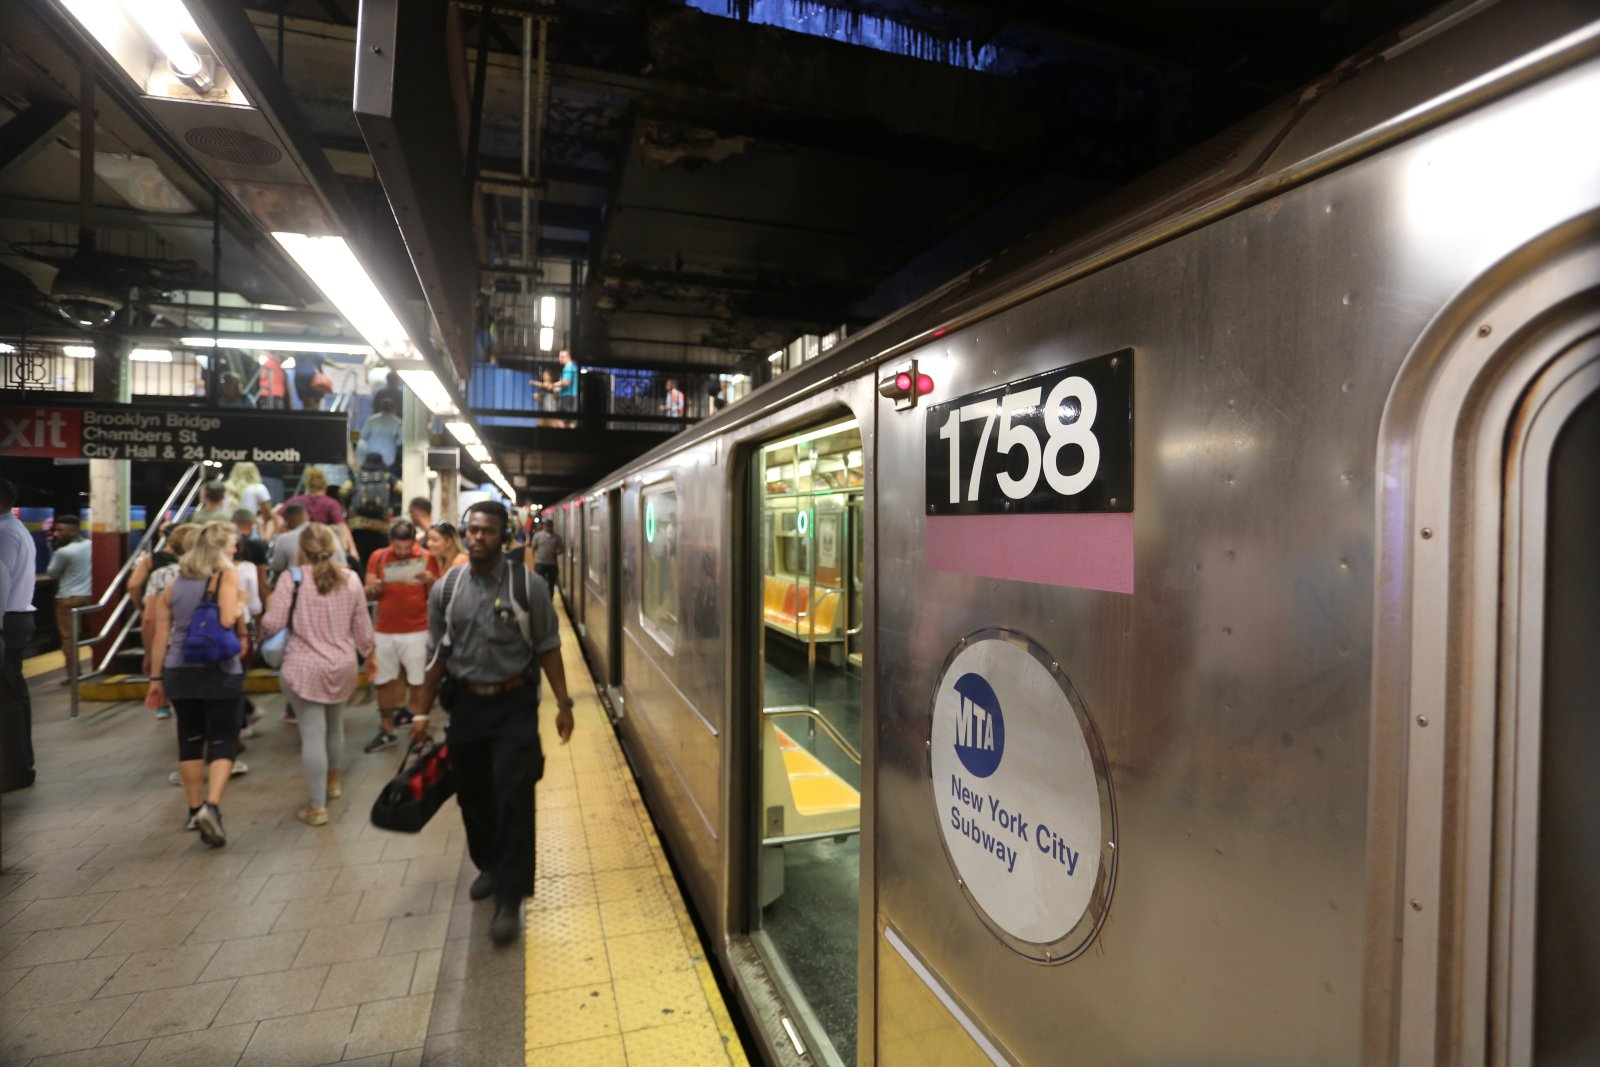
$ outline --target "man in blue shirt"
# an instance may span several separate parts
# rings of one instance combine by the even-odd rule
[[[552,391],[557,399],[557,409],[564,412],[576,412],[578,405],[578,382],[579,370],[569,350],[563,348],[557,355],[562,368],[559,380]],[[566,427],[571,428],[576,424],[570,421],[565,423]]]
[[[13,515],[17,494],[14,484],[0,477],[0,610],[3,614],[3,627],[0,631],[0,728],[3,732],[3,791],[29,787],[34,783],[34,759],[31,738],[31,703],[21,664],[35,631],[32,601],[35,578],[36,556],[34,542],[20,520]]]
[[[393,468],[401,449],[404,430],[402,420],[395,410],[395,404],[391,394],[381,392],[374,397],[374,411],[361,428],[356,454],[361,457],[377,454],[382,457],[383,468]]]

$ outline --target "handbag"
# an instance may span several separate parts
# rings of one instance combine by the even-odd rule
[[[239,656],[243,647],[235,630],[221,625],[216,590],[208,581],[204,594],[191,616],[182,647],[183,662],[190,665],[217,665]],[[220,585],[220,574],[213,579]]]
[[[456,792],[446,744],[437,744],[431,740],[411,744],[403,755],[398,773],[383,788],[374,802],[370,816],[372,824],[381,829],[407,833],[419,832],[441,805]],[[410,762],[413,755],[417,757],[414,763]]]
[[[323,394],[330,394],[334,392],[334,385],[332,379],[325,374],[318,372],[312,375],[309,383],[311,391]]]
[[[292,630],[292,625],[302,574],[300,567],[294,567],[289,570],[293,580],[293,589],[290,607],[284,628],[268,637],[260,646],[261,659],[270,667],[274,669],[281,668],[286,650],[289,636]]]

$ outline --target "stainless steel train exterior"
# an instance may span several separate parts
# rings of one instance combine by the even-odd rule
[[[1600,367],[1600,31],[1592,3],[1465,3],[1408,30],[1097,214],[1050,230],[778,380],[553,510],[566,536],[566,601],[703,925],[772,1063],[827,1062],[833,1056],[780,961],[759,949],[764,681],[762,449],[808,429],[854,419],[863,459],[859,901],[855,1059],[878,1064],[1503,1064],[1597,1061],[1596,900],[1595,707],[1597,414]],[[1132,504],[1040,514],[944,514],[941,421],[982,391],[1120,354],[1132,364],[1129,442],[1103,444],[1099,462],[1131,487]],[[1008,707],[1012,746],[1090,757],[1016,772],[1011,796],[1043,812],[1077,804],[1094,882],[1069,903],[1045,876],[998,888],[952,835],[952,789],[947,746],[938,702],[952,658],[997,633],[1049,671],[1043,711]],[[664,520],[673,519],[671,637],[646,617],[644,552]],[[911,359],[933,390],[913,402],[886,397]],[[1082,747],[1024,735],[1029,721],[1049,723]],[[677,514],[657,517],[650,493],[671,490]],[[1078,462],[1045,447],[1063,482]],[[1049,852],[1032,829],[1012,844]]]

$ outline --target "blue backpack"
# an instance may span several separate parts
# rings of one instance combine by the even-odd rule
[[[217,665],[239,656],[243,648],[235,631],[221,625],[216,590],[209,582],[191,617],[182,647],[183,662],[193,665]],[[220,586],[220,575],[214,579]]]

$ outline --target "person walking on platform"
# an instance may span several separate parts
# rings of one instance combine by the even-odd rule
[[[328,526],[334,530],[339,543],[347,555],[357,555],[356,547],[345,519],[345,512],[339,501],[329,494],[329,483],[327,475],[322,468],[313,466],[306,469],[303,476],[304,492],[285,501],[279,511],[286,519],[289,507],[297,504],[303,506],[310,521],[318,522]]]
[[[572,737],[573,719],[561,655],[558,622],[547,591],[518,561],[504,559],[502,547],[511,531],[511,518],[502,504],[485,501],[469,508],[465,530],[470,566],[454,568],[431,588],[428,603],[429,640],[433,653],[424,684],[412,691],[413,743],[428,737],[428,712],[442,681],[448,677],[448,746],[470,857],[480,872],[468,892],[472,900],[496,899],[490,935],[497,944],[510,943],[519,935],[522,901],[533,893],[535,861],[534,788],[544,769],[537,719],[541,667],[557,703],[556,729],[563,745]]]
[[[376,601],[376,670],[373,680],[376,686],[381,728],[363,750],[371,754],[396,743],[396,725],[408,726],[407,689],[422,686],[426,672],[428,637],[428,592],[442,572],[433,557],[418,544],[415,526],[407,519],[395,521],[388,531],[389,545],[372,553],[367,564],[365,588],[367,597]]]
[[[76,658],[76,649],[68,650],[72,609],[91,603],[92,597],[92,556],[91,541],[81,537],[81,525],[78,516],[68,514],[55,516],[52,538],[53,551],[45,578],[55,583],[54,614],[61,648],[67,660],[69,679],[73,672],[71,660]]]
[[[304,504],[290,503],[283,506],[282,513],[285,529],[271,543],[268,559],[269,584],[274,586],[280,574],[296,563],[300,531],[311,518]],[[336,545],[336,558],[344,565],[349,566],[344,550]]]
[[[128,581],[130,596],[137,587],[140,605],[141,642],[144,649],[143,671],[148,678],[160,675],[159,664],[153,661],[151,655],[156,629],[156,601],[177,575],[181,558],[193,545],[202,527],[187,523],[168,528],[164,544],[139,561]],[[171,716],[170,706],[163,704],[154,708],[156,719],[165,719]],[[236,761],[235,773],[240,773],[241,762]],[[148,564],[149,570],[141,576],[141,569]]]
[[[156,632],[150,656],[160,672],[151,678],[145,706],[155,708],[171,701],[177,722],[179,773],[190,807],[186,828],[197,829],[206,844],[217,848],[227,844],[220,804],[231,774],[237,749],[243,687],[242,648],[227,656],[221,643],[201,640],[209,630],[240,631],[244,606],[238,577],[231,562],[235,533],[224,523],[204,527],[180,561],[178,575],[156,600]]]
[[[351,491],[349,523],[357,551],[358,565],[364,571],[370,559],[388,543],[390,525],[393,518],[393,495],[395,480],[380,456],[375,452],[366,455],[361,469],[358,473]]]
[[[425,546],[438,565],[439,573],[443,574],[453,567],[467,565],[468,559],[455,526],[446,520],[430,525],[425,541]]]
[[[287,702],[296,714],[300,730],[302,767],[308,785],[309,805],[297,811],[297,818],[311,827],[328,823],[327,800],[341,797],[340,774],[344,741],[342,707],[354,691],[357,680],[357,655],[372,655],[375,635],[359,579],[341,563],[333,533],[323,524],[313,523],[300,528],[298,565],[280,577],[262,626],[265,635],[289,628],[280,675]]]
[[[17,488],[9,481],[0,477],[0,581],[5,587],[0,599],[3,626],[0,630],[0,744],[3,748],[3,780],[0,786],[6,792],[31,786],[35,780],[34,757],[31,736],[31,701],[23,671],[23,661],[35,631],[32,601],[36,577],[36,548],[31,536],[13,512],[17,502]]]
[[[270,508],[271,492],[262,481],[257,464],[247,461],[241,461],[234,464],[225,485],[227,492],[227,503],[236,510],[241,509],[249,511],[256,528],[254,532],[264,541],[270,541],[274,531],[275,519]]]
[[[532,561],[532,569],[546,582],[553,600],[558,590],[559,568],[558,564],[559,556],[564,547],[564,542],[548,522],[540,522],[531,540],[528,551]]]
[[[228,488],[221,480],[209,482],[205,485],[202,492],[202,506],[187,520],[201,526],[214,522],[231,523],[233,509],[227,505]]]
[[[404,440],[403,421],[397,412],[398,406],[394,397],[381,392],[373,397],[373,412],[362,425],[355,453],[367,460],[374,454],[380,456],[380,466],[384,469],[392,468],[398,457]]]

